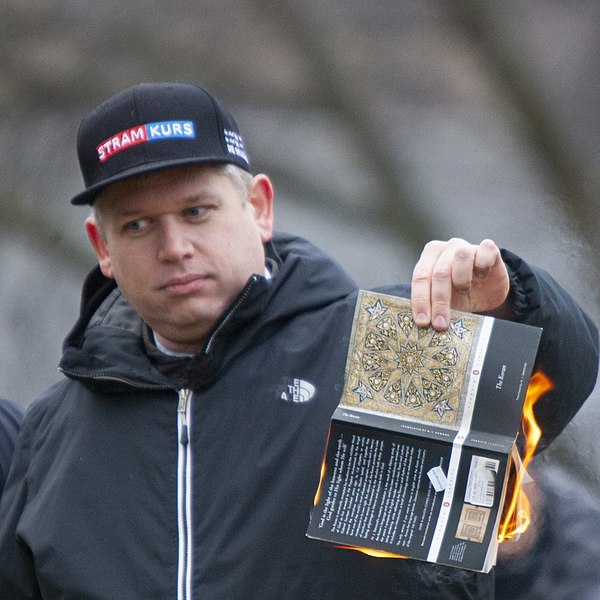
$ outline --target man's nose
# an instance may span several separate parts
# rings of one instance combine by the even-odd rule
[[[191,255],[193,251],[193,246],[189,237],[189,233],[184,225],[173,220],[166,220],[161,223],[159,244],[158,251],[158,259],[170,262],[180,260]]]

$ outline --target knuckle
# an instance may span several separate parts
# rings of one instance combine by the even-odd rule
[[[432,274],[432,278],[436,281],[445,281],[449,279],[451,275],[451,269],[445,264],[437,265],[434,269]]]
[[[471,287],[470,282],[459,282],[454,285],[454,291],[461,294],[466,294],[470,293],[471,289]]]
[[[413,309],[417,310],[417,309],[421,310],[422,308],[427,306],[427,304],[426,300],[422,297],[412,297],[411,302]]]
[[[454,237],[453,237],[448,240],[448,242],[453,244],[458,243],[464,243],[464,241],[462,238]]]
[[[443,245],[444,243],[443,241],[439,240],[432,240],[430,241],[429,241],[425,244],[424,249],[435,249]]]
[[[472,253],[470,248],[465,245],[461,245],[456,248],[455,253],[455,257],[460,260],[467,260],[471,257]]]
[[[432,302],[432,310],[433,314],[446,314],[447,310],[448,310],[448,303],[442,300],[436,300]]]
[[[419,267],[415,267],[412,279],[414,283],[426,283],[429,279],[429,273],[426,269]]]

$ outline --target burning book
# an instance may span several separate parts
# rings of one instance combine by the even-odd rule
[[[415,326],[408,300],[361,290],[358,299],[348,353],[343,394],[332,419],[319,487],[307,536],[381,556],[403,556],[487,573],[495,562],[512,454],[520,424],[525,396],[541,334],[541,329],[485,316],[453,311],[447,332]]]

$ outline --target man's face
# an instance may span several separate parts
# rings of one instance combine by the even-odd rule
[[[103,274],[116,280],[123,294],[166,346],[175,350],[195,352],[200,351],[205,338],[229,304],[238,296],[251,274],[264,274],[264,243],[271,238],[273,221],[272,210],[273,191],[269,179],[260,174],[252,179],[247,202],[229,178],[210,167],[188,169],[172,169],[111,185],[97,202],[98,224],[92,216],[85,221],[88,235],[96,251]]]

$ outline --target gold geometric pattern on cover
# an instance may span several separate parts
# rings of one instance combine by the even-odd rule
[[[418,328],[412,317],[409,300],[372,292],[360,291],[358,299],[346,369],[346,380],[341,405],[387,414],[407,417],[413,420],[454,428],[460,421],[464,400],[461,395],[464,379],[470,371],[471,350],[478,337],[482,317],[455,311],[451,312],[450,326],[447,331],[439,332],[430,327]]]

